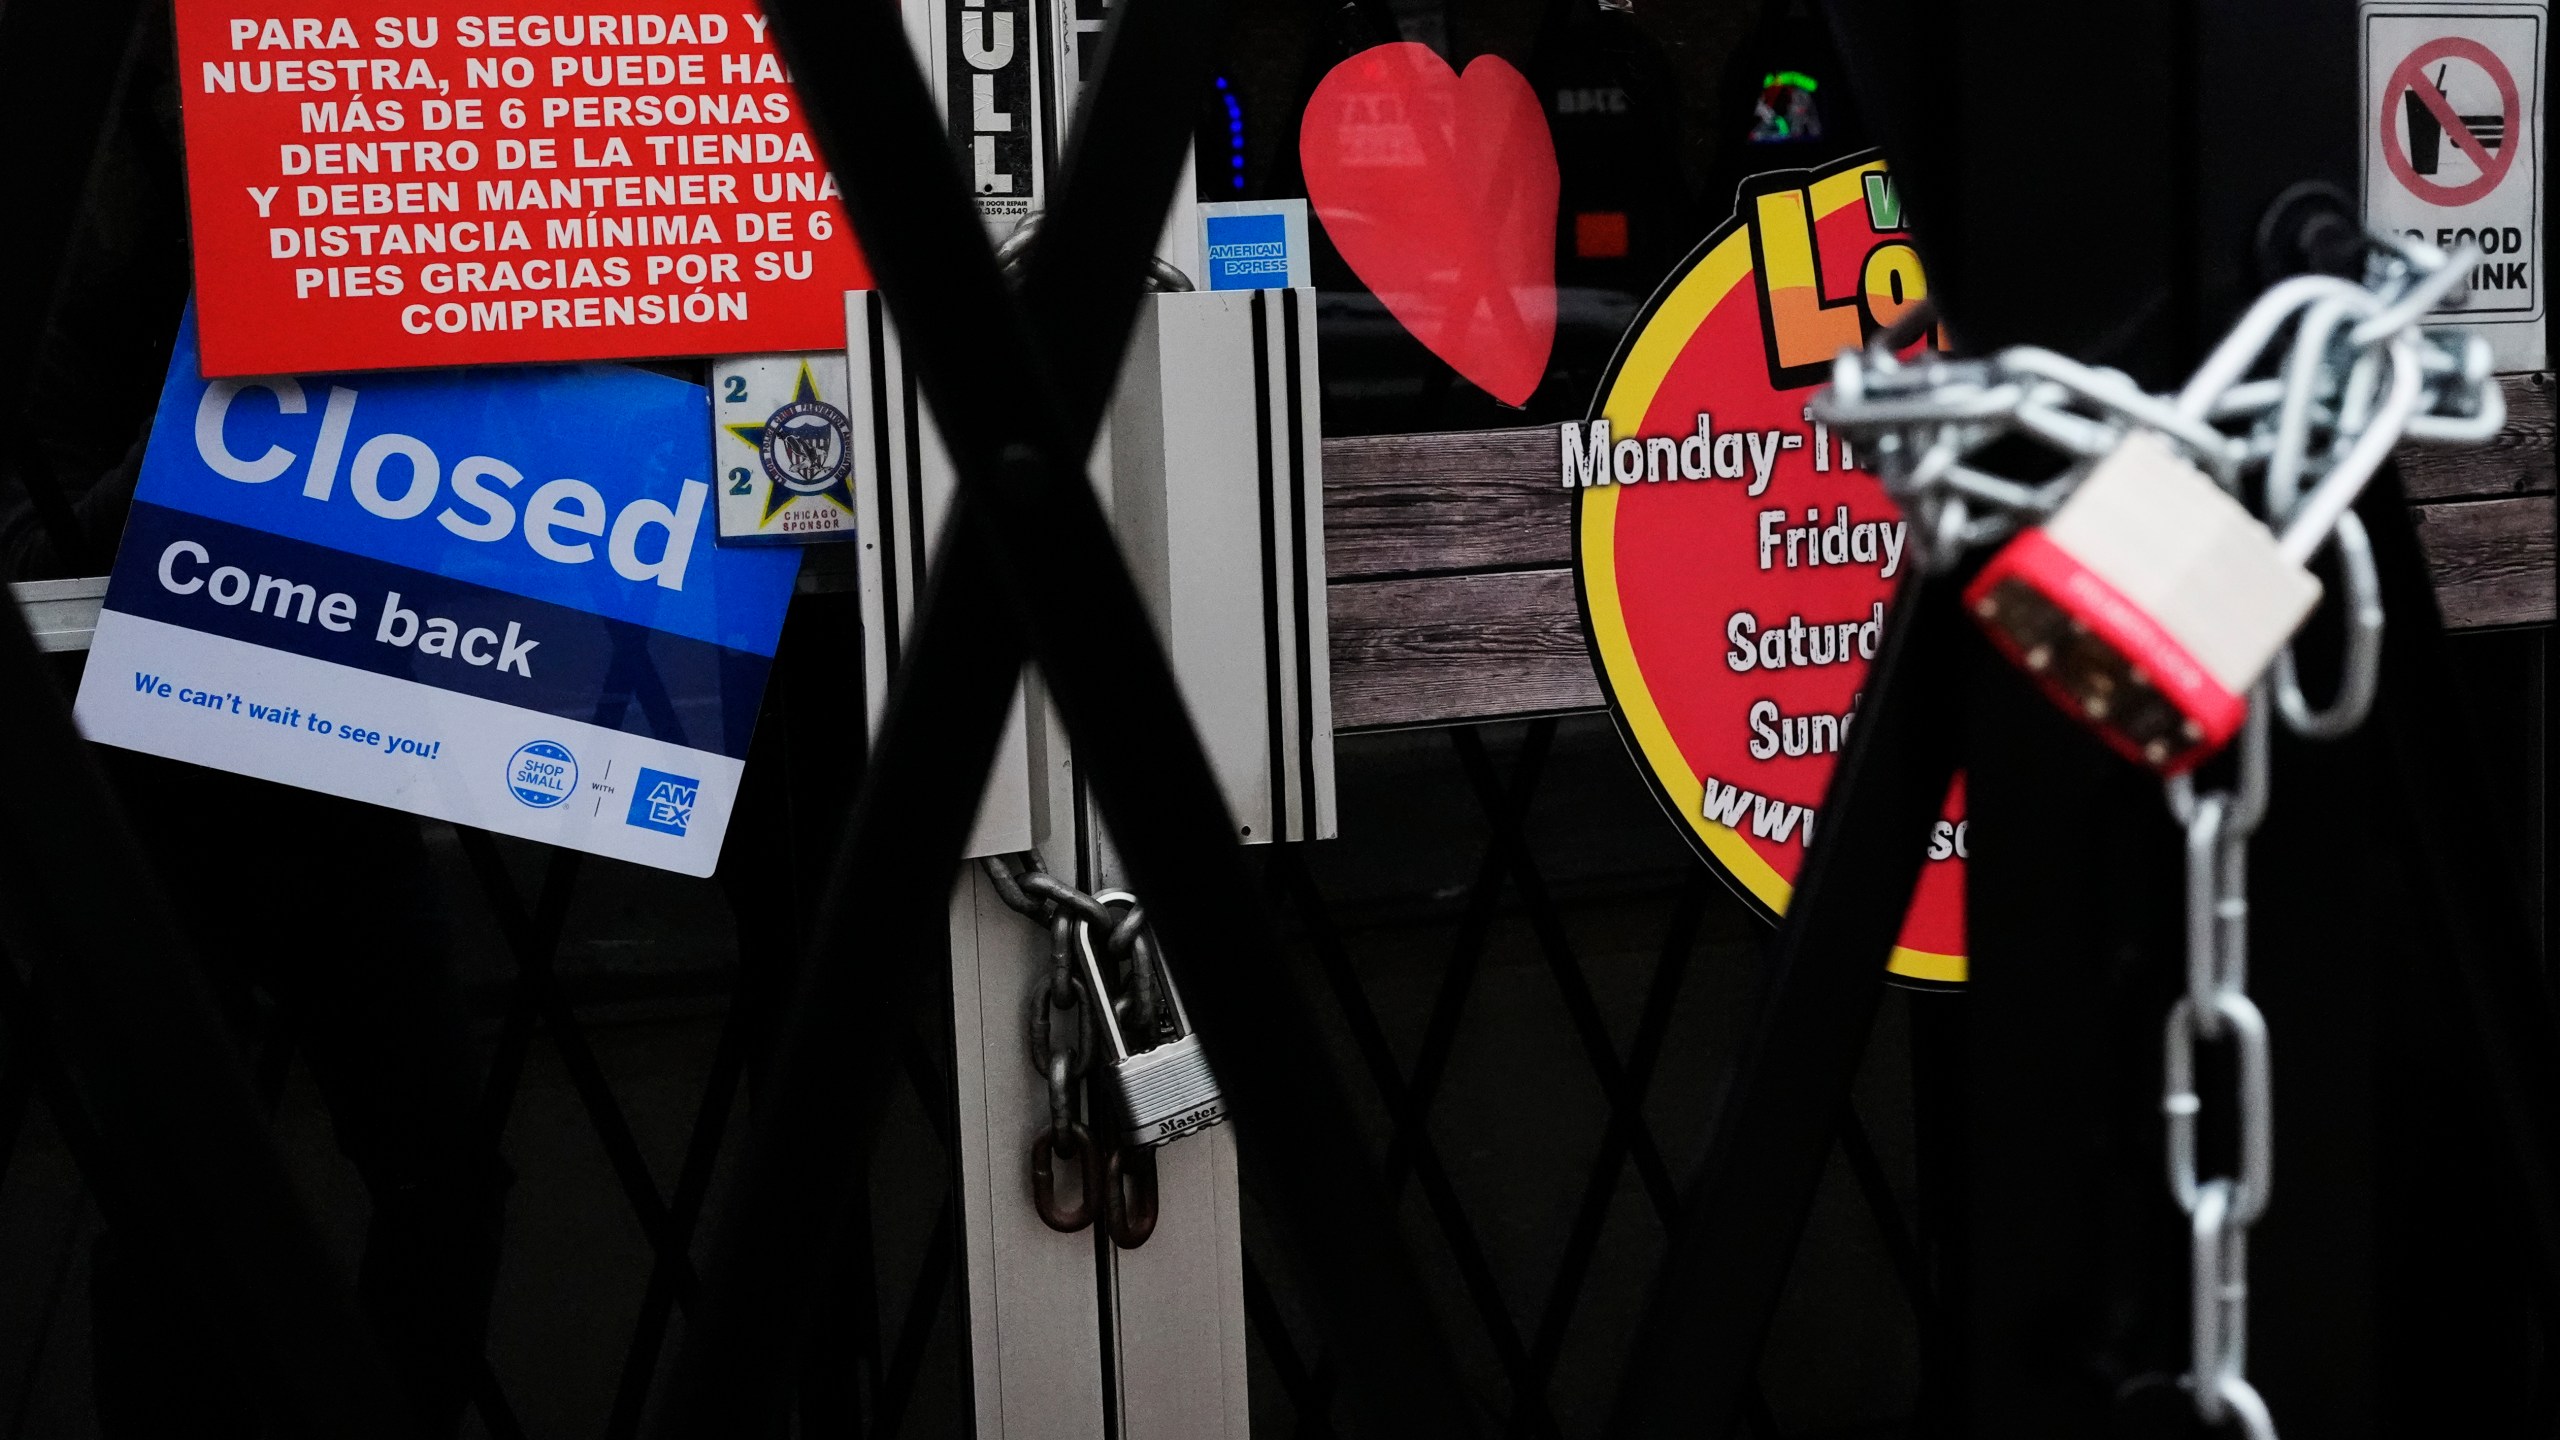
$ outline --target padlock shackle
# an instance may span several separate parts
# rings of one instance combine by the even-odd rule
[[[1144,947],[1143,962],[1149,964],[1162,985],[1182,1034],[1186,1036],[1194,1032],[1169,964],[1163,961],[1150,925],[1139,932],[1138,943]],[[1106,908],[1123,905],[1135,908],[1139,901],[1133,893],[1123,890],[1108,890],[1095,894],[1095,900]]]
[[[1183,1035],[1188,1036],[1194,1032],[1170,966],[1156,952],[1156,945],[1151,931],[1142,938],[1147,952],[1148,962],[1152,964]]]
[[[1106,983],[1093,941],[1095,921],[1079,915],[1074,922],[1076,944],[1084,963],[1096,1013],[1117,1060],[1126,1062],[1132,1054],[1119,1028],[1117,1009]],[[1162,987],[1180,1031],[1178,1039],[1195,1033],[1169,965],[1162,963],[1151,930],[1141,930],[1138,939],[1139,953],[1134,957],[1137,963],[1150,965]],[[1139,899],[1131,892],[1116,889],[1097,892],[1092,899],[1106,910],[1121,906],[1136,907]]]
[[[1079,920],[1077,924],[1077,943],[1094,1001],[1094,1014],[1117,1062],[1126,1062],[1132,1054],[1122,1034],[1116,1007],[1111,998],[1095,950],[1090,941],[1091,921]]]

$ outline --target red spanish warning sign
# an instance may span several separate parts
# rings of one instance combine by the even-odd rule
[[[1738,213],[1700,247],[1648,305],[1603,384],[1595,417],[1561,431],[1561,481],[1577,493],[1577,570],[1590,644],[1614,713],[1657,793],[1710,864],[1770,915],[1783,911],[1820,820],[1818,805],[1857,718],[1860,692],[1897,582],[1919,560],[1904,520],[1843,439],[1809,417],[1808,404],[1839,350],[1860,346],[1927,293],[1917,255],[1901,225],[1900,200],[1884,164],[1868,155],[1815,171],[1758,176],[1743,187]],[[1912,981],[1957,982],[1965,977],[1962,863],[1968,842],[1960,781],[1927,844],[1928,858],[1890,970]]]
[[[869,281],[760,10],[564,14],[509,9],[503,0],[415,0],[289,9],[277,0],[178,0],[177,30],[204,369],[208,376],[836,348],[842,344],[841,294]]]

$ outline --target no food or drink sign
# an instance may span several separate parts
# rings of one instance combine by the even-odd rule
[[[2545,3],[2406,3],[2402,0],[2373,0],[2362,7],[2364,188],[2366,221],[2376,228],[2416,236],[2448,249],[2468,241],[2482,251],[2463,299],[2448,308],[2443,322],[2474,327],[2490,338],[2501,369],[2541,368],[2545,360],[2541,135],[2547,10]]]

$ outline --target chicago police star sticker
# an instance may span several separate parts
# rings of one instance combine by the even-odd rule
[[[802,361],[792,398],[759,423],[730,424],[723,428],[757,451],[769,486],[759,526],[768,522],[796,498],[808,497],[840,506],[848,515],[854,512],[849,480],[853,462],[850,422],[845,414],[819,397],[809,364]]]

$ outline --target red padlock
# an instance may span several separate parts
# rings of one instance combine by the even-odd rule
[[[2125,756],[2166,774],[2181,773],[2204,761],[2230,739],[2246,717],[2247,693],[2320,600],[2320,582],[2280,554],[2273,534],[2239,503],[2153,433],[2135,431],[2104,459],[2054,515],[2001,548],[1965,592],[1967,606],[1995,644],[2052,698]]]

